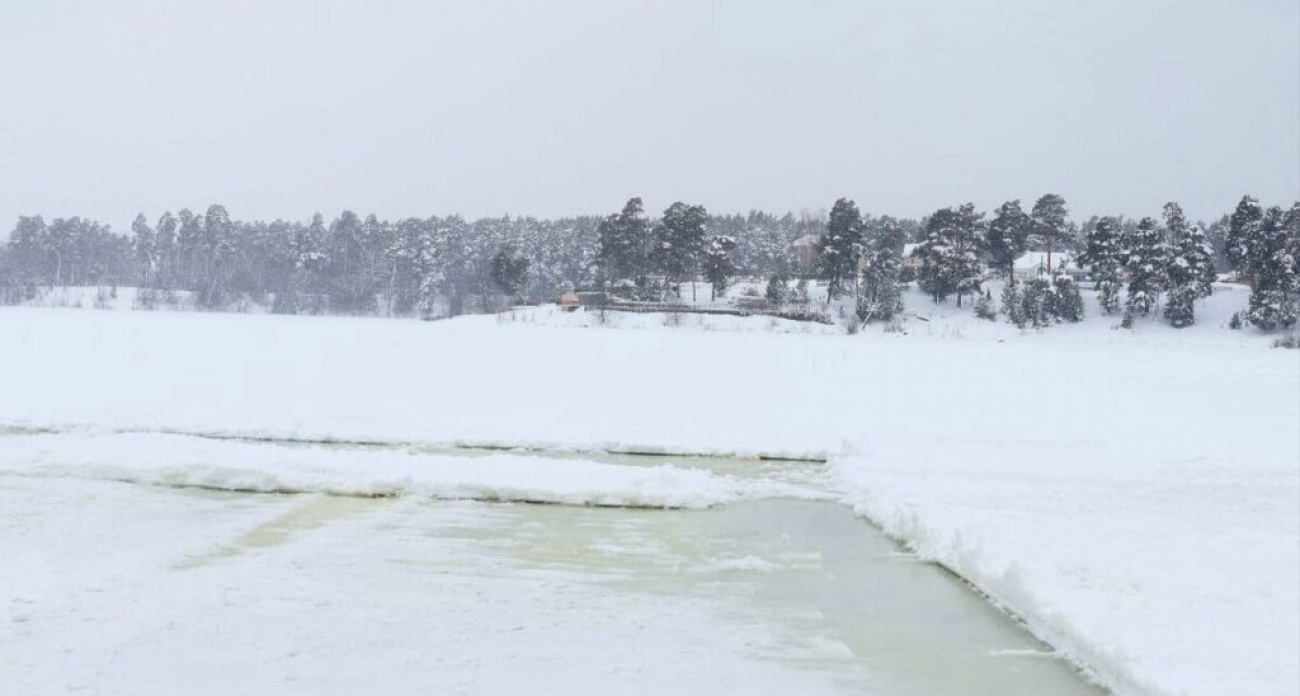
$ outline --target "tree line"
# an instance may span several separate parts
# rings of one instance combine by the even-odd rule
[[[165,301],[178,290],[191,293],[197,306],[220,309],[243,297],[285,313],[409,314],[440,315],[493,310],[517,301],[548,301],[569,290],[595,290],[622,299],[664,301],[689,281],[706,279],[716,295],[739,276],[767,278],[767,296],[777,303],[789,298],[788,282],[795,278],[824,280],[830,300],[852,295],[861,321],[889,320],[903,310],[902,284],[912,281],[936,302],[972,298],[979,315],[994,316],[987,279],[1005,277],[1000,311],[1021,327],[1081,319],[1084,307],[1073,278],[1052,262],[1067,253],[1091,273],[1102,313],[1123,315],[1125,324],[1157,312],[1175,327],[1194,323],[1196,301],[1208,296],[1217,273],[1233,271],[1252,288],[1249,307],[1233,322],[1271,329],[1295,324],[1300,267],[1300,212],[1262,205],[1246,195],[1232,213],[1210,223],[1189,221],[1175,202],[1165,205],[1162,219],[1096,215],[1076,225],[1061,195],[1045,194],[1026,211],[1018,200],[1008,201],[986,216],[969,203],[939,209],[920,220],[863,214],[850,199],[839,199],[826,214],[713,215],[701,206],[676,201],[653,219],[635,197],[614,214],[543,220],[523,216],[469,220],[456,216],[383,220],[346,211],[328,222],[318,213],[308,221],[238,221],[217,203],[200,215],[185,209],[150,220],[141,213],[127,235],[83,218],[20,217],[0,255],[0,297],[16,302],[45,286],[100,285],[139,286],[152,301]],[[1013,262],[1027,251],[1044,251],[1051,272],[1017,283]],[[794,244],[813,238],[812,259],[799,259]]]

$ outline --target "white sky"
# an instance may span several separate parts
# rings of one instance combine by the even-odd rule
[[[463,0],[0,0],[0,235],[19,214],[88,215],[124,229],[135,214],[224,202],[236,218],[305,218],[318,210],[331,217],[344,207],[388,217],[452,213],[557,215],[616,211],[630,195],[641,195],[655,212],[677,198],[717,211],[821,209],[845,194],[869,212],[913,216],[968,199],[987,210],[1005,200],[1059,191],[1078,219],[1092,213],[1157,214],[1164,200],[1179,200],[1193,217],[1226,213],[1246,191],[1274,205],[1300,198],[1300,3],[1295,0],[802,0]]]

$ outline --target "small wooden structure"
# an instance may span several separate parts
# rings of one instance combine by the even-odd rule
[[[557,301],[557,306],[562,310],[571,312],[577,310],[581,305],[580,299],[576,293],[572,292],[566,292],[559,297]]]

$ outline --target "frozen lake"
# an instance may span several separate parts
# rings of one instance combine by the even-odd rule
[[[1064,662],[949,573],[907,554],[844,506],[816,500],[772,499],[737,502],[699,511],[390,498],[242,493],[73,479],[0,475],[0,551],[10,561],[0,575],[0,692],[38,694],[84,689],[103,694],[228,693],[326,694],[365,691],[455,693],[797,693],[977,696],[1098,694]],[[798,464],[681,460],[674,465],[775,479],[800,479]]]

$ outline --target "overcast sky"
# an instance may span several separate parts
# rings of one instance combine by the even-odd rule
[[[873,2],[865,0],[463,0],[0,0],[0,235],[19,214],[95,217],[124,230],[135,214],[224,202],[236,218],[332,216],[344,207],[389,218],[436,214],[553,216],[614,211],[636,194],[655,212],[677,199],[704,204],[712,211],[825,209],[839,196],[854,197],[865,211],[914,217],[967,199],[988,210],[1004,200],[1061,192],[1078,218],[1094,213],[1157,214],[1164,200],[1180,200],[1192,216],[1218,216],[1247,191],[1274,205],[1300,198],[1300,4],[1295,0],[955,0]]]

